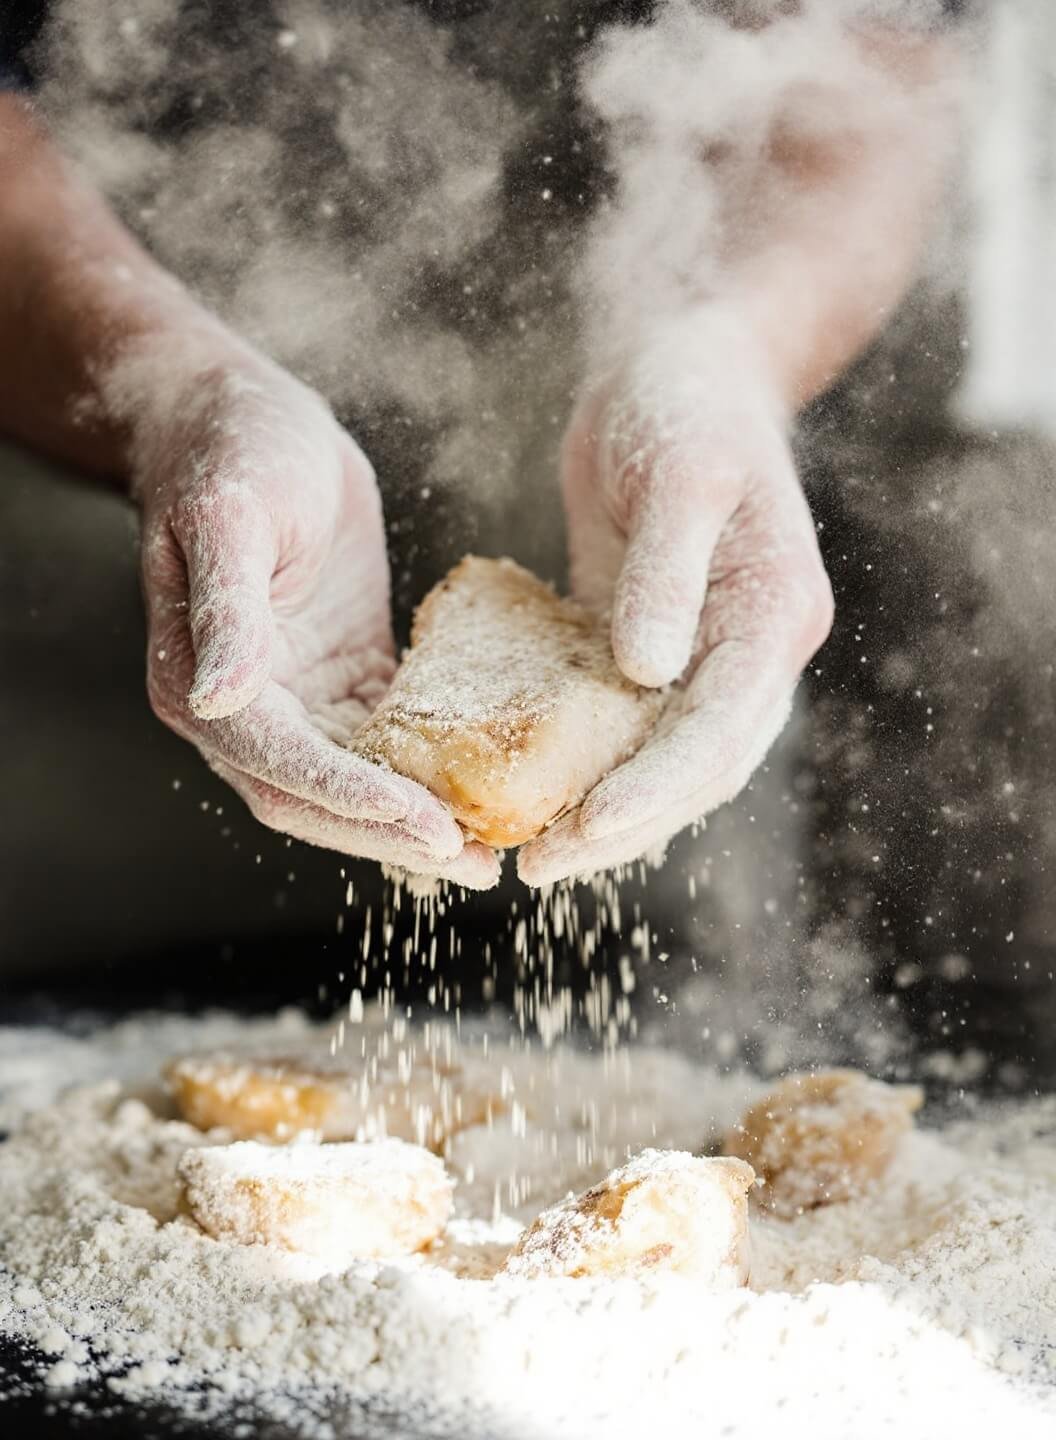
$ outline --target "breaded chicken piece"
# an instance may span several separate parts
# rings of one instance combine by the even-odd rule
[[[497,847],[517,846],[533,838],[553,819],[580,800],[608,772],[638,749],[656,722],[663,703],[661,692],[642,689],[628,681],[615,666],[607,630],[596,618],[512,561],[466,557],[425,598],[415,616],[411,645],[384,700],[349,746],[357,753],[421,783],[447,803],[468,835]]]
[[[739,1124],[727,1135],[726,1150],[752,1164],[762,1183],[756,1194],[761,1205],[786,1218],[818,1206],[852,1199],[885,1173],[903,1136],[912,1128],[914,1112],[923,1104],[923,1093],[917,1086],[885,1084],[851,1068],[789,1075],[776,1088],[747,1111]]]
[[[699,1158],[684,1152],[646,1150],[581,1195],[570,1197],[540,1214],[526,1230],[504,1266],[505,1274],[526,1278],[646,1275],[657,1272],[677,1273],[715,1290],[747,1284],[749,1269],[747,1194],[755,1178],[750,1166],[737,1158]]]
[[[222,1126],[239,1139],[288,1140],[306,1132],[328,1141],[369,1140],[387,1135],[439,1150],[449,1136],[466,1127],[485,1123],[504,1108],[499,1097],[456,1065],[441,1066],[427,1058],[404,1074],[396,1064],[362,1064],[341,1055],[328,1062],[321,1056],[210,1053],[177,1058],[166,1067],[165,1079],[183,1119],[203,1130]]]
[[[266,1244],[322,1259],[341,1269],[356,1259],[383,1259],[422,1250],[441,1233],[451,1213],[453,1188],[441,1161],[424,1149],[394,1138],[363,1143],[272,1145],[251,1141],[187,1150],[178,1165],[185,1207],[203,1230],[214,1238],[244,1245]]]

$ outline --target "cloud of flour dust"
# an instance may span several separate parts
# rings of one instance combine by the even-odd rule
[[[603,31],[582,68],[582,92],[606,137],[606,157],[616,181],[612,197],[596,217],[578,275],[593,364],[602,365],[687,311],[721,294],[732,262],[767,226],[795,207],[799,176],[773,163],[774,138],[810,146],[830,139],[847,148],[932,144],[927,117],[955,104],[962,84],[953,64],[921,88],[901,66],[881,63],[861,37],[925,37],[935,30],[943,8],[930,0],[899,4],[837,0],[789,5],[776,3],[706,5],[690,0],[667,0],[650,26]]]
[[[795,106],[803,126],[845,128],[848,116],[896,103],[854,57],[846,35],[847,17],[896,15],[927,26],[937,5],[714,3],[674,0],[655,6],[557,0],[543,12],[499,5],[439,7],[460,17],[438,24],[429,7],[372,0],[282,0],[253,10],[146,0],[127,14],[99,0],[58,0],[42,49],[42,106],[62,141],[156,256],[232,325],[322,391],[380,455],[383,480],[394,455],[426,490],[460,493],[471,542],[528,546],[531,558],[553,572],[560,531],[554,474],[557,443],[583,363],[579,342],[584,333],[595,364],[714,284],[735,218],[740,175],[750,183],[769,130]]]
[[[322,391],[341,414],[415,482],[404,509],[413,517],[423,490],[456,495],[462,526],[435,567],[440,569],[471,545],[508,551],[553,573],[561,540],[555,469],[558,440],[582,369],[604,366],[639,338],[721,288],[732,252],[758,222],[761,171],[774,126],[845,136],[879,124],[905,140],[906,92],[862,58],[849,27],[896,25],[929,31],[941,23],[941,3],[668,1],[651,7],[555,0],[546,7],[466,5],[464,18],[438,22],[422,7],[371,0],[285,0],[240,19],[237,8],[142,0],[130,14],[98,0],[59,0],[42,50],[42,105],[58,136],[156,256],[230,323]],[[767,885],[753,880],[757,840],[734,806],[722,840],[742,861],[737,884],[710,892],[708,909],[731,952]],[[977,536],[994,524],[991,463],[966,468],[958,523]],[[960,258],[956,244],[932,244],[927,261],[933,283],[954,290]],[[884,513],[878,486],[855,516],[903,546],[905,530]],[[669,898],[673,922],[691,930],[683,872]],[[1024,608],[1005,602],[995,636],[1013,635]],[[789,892],[807,842],[787,842]],[[964,541],[959,555],[983,566],[988,550]],[[961,565],[934,552],[929,561],[941,575]],[[649,882],[662,909],[668,872]],[[776,189],[765,195],[770,212],[792,198]],[[772,781],[780,795],[792,789],[786,769]],[[874,389],[865,404],[870,426],[878,423]],[[914,674],[929,663],[923,639]],[[972,744],[967,720],[955,744]]]

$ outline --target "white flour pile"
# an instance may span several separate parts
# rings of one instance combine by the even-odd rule
[[[218,1141],[168,1117],[157,1070],[170,1054],[239,1042],[311,1044],[308,1022],[287,1014],[271,1022],[144,1017],[79,1040],[48,1031],[0,1031],[0,1120],[12,1133],[0,1147],[0,1332],[36,1348],[42,1377],[57,1399],[75,1405],[77,1384],[91,1380],[116,1394],[229,1420],[232,1434],[249,1434],[264,1415],[311,1437],[370,1435],[373,1416],[398,1415],[408,1436],[447,1435],[490,1440],[585,1440],[655,1431],[678,1437],[809,1435],[815,1440],[988,1434],[999,1425],[1024,1440],[1056,1434],[1056,1101],[1040,1099],[998,1109],[904,1140],[893,1169],[869,1196],[786,1221],[751,1215],[751,1288],[711,1294],[677,1275],[646,1282],[494,1278],[523,1223],[570,1187],[581,1188],[645,1145],[698,1149],[734,1119],[759,1087],[743,1077],[719,1076],[667,1051],[601,1057],[517,1049],[491,1036],[489,1062],[502,1071],[509,1106],[501,1120],[456,1135],[447,1164],[457,1183],[455,1217],[439,1252],[397,1264],[357,1264],[343,1273],[268,1246],[241,1246],[208,1238],[178,1212],[177,1161],[187,1148]],[[462,1045],[482,1058],[482,1031],[463,1030]]]

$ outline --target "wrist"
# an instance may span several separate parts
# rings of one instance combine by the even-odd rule
[[[703,400],[711,407],[720,396],[730,409],[772,424],[786,432],[794,409],[780,363],[780,354],[767,344],[752,321],[750,312],[730,299],[715,299],[686,309],[680,315],[657,320],[637,336],[625,357],[610,369],[609,376],[622,376],[626,385],[652,391],[667,411],[698,411]]]
[[[834,382],[867,335],[880,324],[883,317],[870,315],[865,321],[854,314],[855,299],[845,304],[842,288],[833,285],[823,306],[819,306],[814,285],[796,284],[793,277],[786,277],[768,263],[742,278],[734,302],[742,323],[764,361],[786,414],[790,417]]]
[[[136,334],[119,348],[98,378],[97,391],[111,423],[123,429],[130,499],[146,508],[199,486],[204,475],[240,474],[246,482],[310,474],[319,487],[336,471],[334,433],[341,434],[324,399],[207,312],[194,307],[177,322]]]
[[[143,502],[145,477],[167,473],[193,470],[190,457],[218,439],[232,437],[237,431],[224,421],[243,396],[274,388],[274,365],[191,300],[152,323],[128,329],[94,368],[92,391],[86,405],[95,408],[110,428],[122,436],[122,458],[130,499]]]

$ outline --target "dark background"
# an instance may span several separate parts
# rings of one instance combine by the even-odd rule
[[[1051,678],[1056,632],[1051,606],[1026,641],[972,564],[976,542],[996,517],[978,506],[981,473],[1022,517],[1000,531],[1011,581],[1051,595],[1051,538],[1056,528],[1052,449],[1030,435],[965,435],[945,417],[959,380],[963,329],[956,305],[916,295],[856,372],[804,420],[797,446],[837,598],[837,627],[807,677],[796,723],[748,794],[715,818],[702,837],[679,840],[663,873],[624,886],[624,916],[644,919],[671,961],[641,963],[637,1002],[643,1026],[699,1050],[703,1021],[729,1029],[746,1057],[763,1068],[775,1034],[794,1063],[833,1059],[917,1068],[933,1049],[984,1052],[984,1091],[1052,1085],[1056,994],[1053,986],[1056,733]],[[0,467],[0,1021],[65,1023],[146,1006],[268,1008],[293,1000],[325,1013],[344,997],[369,906],[375,923],[388,893],[377,868],[311,849],[263,830],[194,752],[154,720],[145,701],[134,517],[123,499],[9,446]],[[512,497],[508,512],[481,525],[457,506],[422,534],[412,504],[434,437],[384,417],[346,416],[384,478],[400,630],[416,598],[467,547],[511,552],[547,575],[562,576],[560,522],[551,493]],[[113,1403],[106,1393],[77,1396],[82,1413],[53,1409],[18,1350],[0,1348],[0,1389],[25,1391],[0,1407],[4,1435],[207,1436],[215,1431]],[[526,893],[509,874],[498,893],[453,904],[464,952],[456,975],[466,1005],[480,1002],[485,978],[505,1000],[519,979],[510,941],[512,904],[525,907]],[[547,120],[546,144],[562,158],[556,201],[572,206],[601,179],[587,145],[573,152],[574,120],[563,112]],[[507,221],[533,259],[541,248],[520,199],[533,181],[527,158],[514,156],[506,182]],[[493,290],[476,324],[503,324],[505,274],[502,254],[474,258]],[[558,954],[558,979],[582,991],[588,980],[567,945]],[[628,947],[630,923],[605,943],[595,968],[611,967]],[[534,278],[534,304],[553,304],[545,265]],[[591,23],[647,6],[592,6]],[[535,83],[539,56],[527,54],[519,84]],[[482,6],[430,6],[441,20]],[[957,1093],[931,1076],[932,1096]]]

